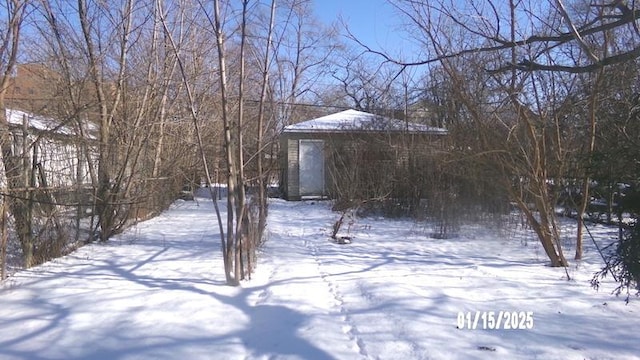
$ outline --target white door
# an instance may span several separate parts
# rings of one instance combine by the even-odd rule
[[[324,195],[324,140],[299,140],[299,188],[301,196],[320,196]]]

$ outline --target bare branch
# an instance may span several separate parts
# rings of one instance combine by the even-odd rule
[[[585,52],[588,56],[594,63],[598,63],[600,61],[590,48],[583,38],[581,34],[575,26],[568,13],[567,12],[562,0],[556,0],[556,4],[563,18],[566,22],[568,27],[575,38],[579,45]]]
[[[611,65],[623,63],[640,57],[640,46],[629,51],[619,54],[604,58],[597,62],[588,65],[580,66],[548,65],[537,63],[526,59],[516,64],[507,64],[504,66],[497,69],[487,70],[491,73],[498,73],[515,69],[523,71],[551,71],[573,73],[587,73],[595,71],[603,67]]]
[[[551,35],[534,35],[517,40],[505,40],[496,35],[483,34],[476,29],[471,28],[446,11],[438,10],[463,29],[488,40],[490,45],[484,45],[452,52],[440,52],[435,56],[419,61],[406,61],[395,58],[383,51],[374,49],[357,39],[353,34],[349,32],[349,37],[369,53],[382,57],[384,61],[404,66],[418,66],[431,64],[454,58],[477,53],[489,53],[537,44],[541,44],[542,48],[537,51],[541,53],[547,52],[562,45],[576,40],[594,63],[584,66],[544,65],[528,60],[494,69],[488,70],[494,73],[516,69],[523,71],[532,71],[536,70],[568,72],[573,73],[586,73],[602,67],[627,61],[640,55],[637,49],[623,53],[598,58],[589,48],[584,39],[585,37],[603,33],[620,28],[626,25],[635,26],[636,21],[640,19],[640,11],[633,10],[619,1],[614,3],[600,6],[618,10],[620,14],[610,15],[601,14],[586,22],[583,26],[577,27],[571,22],[560,0],[557,0],[559,10],[569,25],[570,31],[562,32]],[[422,22],[415,15],[396,6],[401,11],[414,23],[428,30],[429,25]]]

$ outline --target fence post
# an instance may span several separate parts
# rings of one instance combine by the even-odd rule
[[[8,234],[7,227],[7,217],[6,204],[7,200],[4,195],[0,195],[2,196],[2,203],[0,213],[0,263],[1,261],[0,268],[0,280],[4,280],[6,277],[6,267]]]

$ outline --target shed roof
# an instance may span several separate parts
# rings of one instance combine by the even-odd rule
[[[61,135],[70,135],[68,136],[76,135],[77,131],[73,127],[52,118],[47,117],[25,112],[23,111],[6,108],[6,118],[8,123],[14,126],[23,124],[24,118],[26,115],[28,127],[36,130],[55,133]],[[89,132],[95,132],[98,130],[97,126],[90,123],[87,125]],[[94,138],[96,137],[90,134],[86,136],[90,138]]]
[[[442,128],[428,126],[423,124],[409,123],[404,121],[350,109],[284,127],[284,132],[314,132],[319,133],[323,132],[327,133],[346,132],[405,132],[443,135],[447,135],[447,130]]]

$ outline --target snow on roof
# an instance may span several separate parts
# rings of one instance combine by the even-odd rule
[[[64,135],[76,135],[76,131],[73,127],[62,124],[61,122],[55,119],[33,114],[18,110],[10,109],[6,109],[6,114],[7,122],[11,125],[22,125],[23,123],[24,116],[27,116],[28,120],[28,126],[31,128],[43,131],[48,131]],[[89,125],[89,130],[92,131],[96,130],[96,126]]]
[[[422,133],[439,134],[443,135],[447,134],[447,130],[442,128],[428,126],[423,124],[409,123],[401,120],[389,118],[369,113],[359,111],[351,109],[291,125],[285,127],[283,132],[339,132],[362,131],[396,132],[407,131],[417,133]]]

